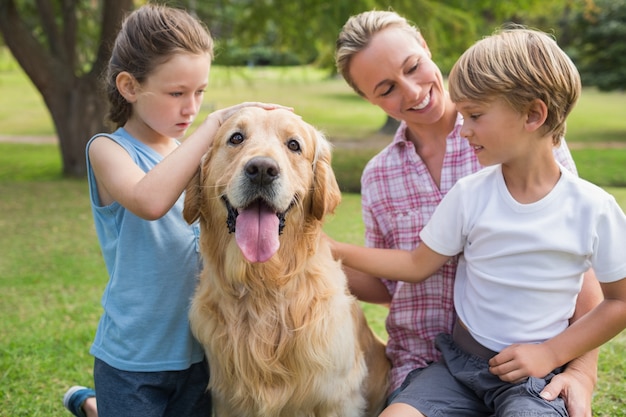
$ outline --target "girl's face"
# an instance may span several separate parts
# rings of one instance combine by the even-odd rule
[[[128,121],[145,134],[155,138],[159,137],[178,138],[183,137],[197,115],[199,111],[208,82],[211,60],[209,55],[198,55],[186,53],[177,53],[165,62],[156,67],[139,87],[133,106],[132,118]]]
[[[350,65],[350,75],[367,100],[383,109],[388,115],[396,119],[418,124],[428,124],[437,122],[443,117],[448,99],[441,72],[431,59],[431,55],[425,42],[398,28],[387,28],[375,34],[367,47],[353,56]]]

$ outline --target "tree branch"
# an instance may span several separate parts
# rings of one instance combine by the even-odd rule
[[[60,57],[61,59],[66,58],[64,49],[62,43],[60,42],[59,31],[55,20],[55,16],[53,7],[49,0],[36,0],[37,10],[44,34],[45,39],[48,41],[48,46],[52,55],[56,57]]]
[[[20,16],[15,4],[14,0],[2,0],[0,3],[0,31],[3,35],[4,41],[17,61],[36,87],[41,91],[49,84],[49,78],[48,74],[52,74],[52,55],[38,41],[32,34],[28,27]]]
[[[108,63],[110,56],[112,47],[121,25],[121,23],[127,13],[133,9],[133,0],[105,0],[103,7],[100,41],[95,61],[92,67],[92,74],[99,75],[104,69]]]

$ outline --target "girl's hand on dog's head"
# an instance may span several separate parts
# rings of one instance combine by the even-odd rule
[[[293,108],[284,106],[279,104],[259,102],[244,102],[239,104],[228,107],[214,112],[208,115],[207,119],[211,118],[215,118],[218,124],[218,128],[229,118],[240,110],[246,107],[258,107],[262,108],[266,110],[272,110],[281,109],[293,112]]]

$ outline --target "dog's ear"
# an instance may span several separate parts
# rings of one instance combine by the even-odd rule
[[[341,201],[341,193],[331,165],[331,147],[329,143],[320,132],[316,132],[316,154],[313,165],[314,180],[312,201],[311,204],[311,212],[319,221],[327,214],[333,213],[335,209]]]
[[[185,196],[183,214],[184,219],[190,224],[196,221],[200,217],[201,187],[201,168],[199,168],[194,176],[187,185],[185,192]]]

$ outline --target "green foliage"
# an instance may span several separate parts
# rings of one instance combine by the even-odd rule
[[[284,51],[276,50],[267,46],[256,46],[249,48],[243,48],[236,46],[228,48],[220,48],[218,53],[215,58],[214,64],[228,66],[292,66],[308,64],[315,58],[311,56],[308,60],[303,62],[303,57],[297,55],[289,51]]]
[[[571,37],[569,52],[579,68],[584,84],[590,86],[597,86],[601,91],[623,90],[626,85],[626,0],[595,0],[588,2],[587,8],[574,14],[571,18],[568,32]]]
[[[524,0],[513,2],[504,2],[497,0],[451,0],[444,2],[433,0],[308,0],[296,2],[285,0],[244,1],[228,2],[211,0],[197,4],[197,13],[208,24],[216,38],[220,54],[215,62],[233,64],[246,65],[251,59],[230,58],[231,51],[251,55],[259,48],[269,48],[283,55],[288,50],[301,63],[315,62],[330,71],[334,70],[334,44],[341,27],[350,16],[371,9],[394,10],[406,17],[419,27],[443,72],[447,73],[460,54],[477,39],[492,32],[495,28],[508,21],[515,21],[548,30],[557,28],[561,16],[573,6],[560,0]]]
[[[447,73],[461,53],[477,39],[480,33],[479,28],[481,24],[475,7],[465,7],[464,1],[441,2],[426,0],[417,1],[405,0],[390,1],[394,10],[411,21],[419,28],[431,51],[434,59],[443,73]]]
[[[73,1],[74,9],[69,8],[61,2],[54,1],[39,2],[28,0],[15,2],[19,15],[30,29],[32,34],[41,47],[48,49],[47,53],[52,57],[64,56],[72,63],[77,77],[91,71],[91,66],[94,62],[99,45],[98,41],[101,30],[101,20],[99,16],[100,10],[97,6],[97,2],[83,1]],[[64,49],[71,40],[76,42],[74,51]],[[49,11],[54,22],[48,21],[48,16],[43,17]]]
[[[219,52],[216,62],[230,65],[234,62],[241,62],[239,55],[248,53],[253,54],[263,48],[275,51],[284,56],[288,55],[299,63],[324,62],[327,69],[333,67],[332,50],[338,31],[350,15],[374,7],[374,2],[370,0],[341,0],[337,1],[323,0],[304,0],[296,2],[289,0],[269,0],[255,1],[245,0],[226,2],[219,0],[209,0],[197,3],[196,13],[206,22],[215,38]],[[243,58],[243,65],[247,65],[254,57]],[[269,60],[270,65],[279,64],[274,60]],[[236,59],[229,55],[236,52]],[[181,2],[170,2],[176,4]]]

